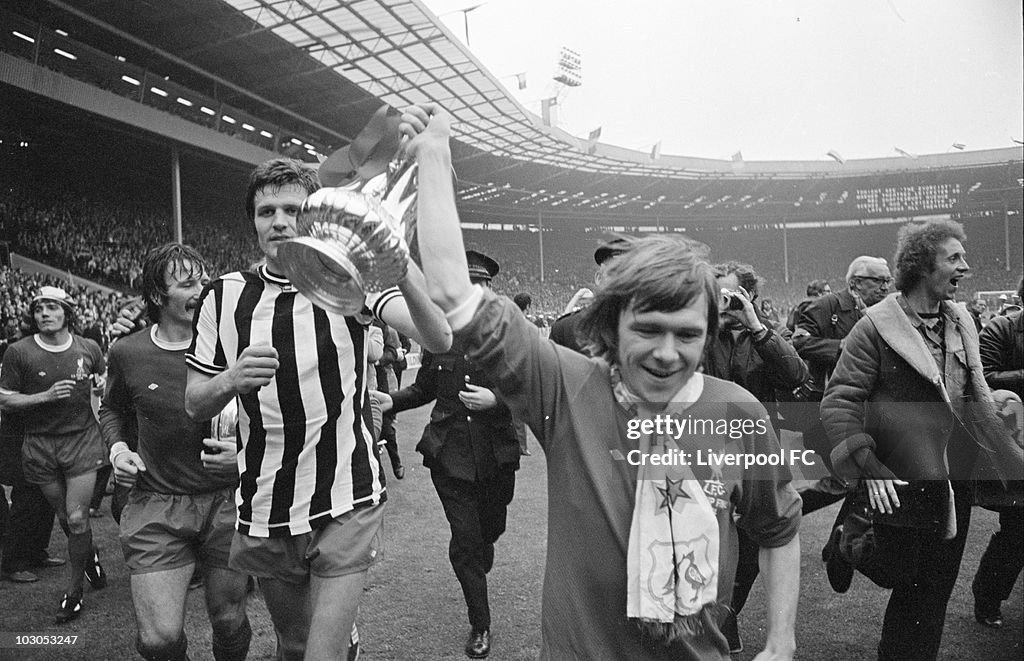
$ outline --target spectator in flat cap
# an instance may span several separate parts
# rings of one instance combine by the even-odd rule
[[[581,318],[581,313],[594,298],[593,292],[588,288],[584,287],[577,291],[568,303],[562,316],[552,324],[550,338],[555,343],[574,350],[585,355],[589,355],[587,349],[578,341],[577,328]],[[628,250],[628,243],[626,239],[617,237],[598,247],[594,254],[594,260],[598,266],[594,280],[596,285],[600,284],[607,266],[613,257],[620,255]]]
[[[469,360],[462,345],[454,343],[449,351],[439,355],[423,350],[421,367],[413,384],[392,394],[374,393],[384,411],[400,412],[436,401],[430,420],[416,449],[422,453],[451,528],[449,558],[464,593],[471,628],[464,650],[469,658],[485,658],[489,652],[491,622],[486,577],[494,562],[494,544],[505,530],[508,506],[512,499],[521,450],[509,409],[493,392],[490,376]],[[500,271],[498,263],[483,253],[466,250],[470,281],[489,288],[491,279]]]

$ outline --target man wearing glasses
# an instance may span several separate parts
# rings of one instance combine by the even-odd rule
[[[820,401],[827,381],[838,362],[843,340],[868,308],[883,300],[888,294],[893,282],[886,260],[880,257],[860,256],[851,261],[846,275],[847,289],[820,297],[812,302],[799,317],[793,337],[793,344],[811,371],[811,399],[804,405],[811,406]],[[799,491],[804,501],[802,511],[805,515],[841,500],[846,495],[846,486],[841,480],[828,476]],[[833,552],[832,542],[822,551],[830,584],[836,592],[843,593],[849,588],[853,573],[852,567]],[[803,433],[803,443],[805,448],[814,450],[831,470],[830,448],[824,428],[819,420]],[[837,517],[836,528],[843,519]]]

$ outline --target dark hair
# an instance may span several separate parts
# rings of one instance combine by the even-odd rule
[[[144,257],[142,275],[142,294],[146,307],[146,314],[153,323],[160,322],[161,303],[169,295],[165,274],[169,265],[183,270],[186,262],[190,263],[187,274],[190,278],[210,272],[207,262],[195,248],[184,244],[171,242],[150,250]]]
[[[950,220],[935,220],[921,223],[909,223],[900,227],[898,232],[896,253],[894,258],[895,268],[895,287],[904,294],[911,290],[928,274],[934,271],[938,245],[950,239],[967,240],[961,223]]]
[[[22,320],[22,327],[27,321],[27,328],[22,328],[24,336],[33,335],[40,332],[34,315],[39,304],[44,300],[54,300],[52,299],[43,299],[39,301],[32,301],[30,305],[27,318]],[[70,333],[78,333],[78,323],[77,314],[75,308],[67,302],[59,301],[55,301],[64,309],[66,326]]]
[[[618,328],[621,315],[631,309],[638,312],[659,311],[674,311],[684,308],[702,295],[706,298],[708,337],[717,333],[718,315],[718,290],[713,269],[706,261],[707,247],[695,241],[672,235],[658,235],[641,238],[628,237],[628,250],[610,262],[593,301],[582,313],[578,331],[588,345],[593,355],[606,357],[610,361],[615,361],[618,353]]]
[[[513,302],[518,306],[521,311],[525,311],[532,303],[532,297],[527,293],[517,293],[513,298]]]
[[[255,196],[261,190],[268,187],[276,190],[288,185],[297,184],[306,190],[307,194],[311,194],[321,187],[317,171],[309,165],[299,160],[287,158],[279,158],[266,161],[257,166],[250,175],[245,201],[245,206],[248,220],[252,221],[255,215]]]
[[[824,292],[825,288],[829,286],[827,280],[817,279],[809,282],[806,289],[806,296],[821,296]]]
[[[715,265],[714,268],[716,277],[725,277],[734,273],[737,276],[738,284],[746,290],[752,300],[757,297],[760,283],[760,279],[754,270],[752,266],[731,261],[726,263]]]
[[[1018,303],[1024,305],[1024,276],[1020,279],[1017,290]]]

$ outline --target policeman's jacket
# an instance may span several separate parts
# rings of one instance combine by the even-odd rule
[[[416,448],[424,457],[424,465],[433,470],[439,470],[452,477],[472,481],[487,479],[500,467],[519,468],[520,449],[508,406],[499,398],[495,407],[486,410],[470,411],[457,396],[467,383],[494,390],[493,382],[466,358],[457,340],[451,350],[440,355],[423,350],[421,365],[414,383],[392,394],[394,413],[414,408],[436,400],[430,419]]]

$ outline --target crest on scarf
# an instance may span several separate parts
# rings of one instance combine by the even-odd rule
[[[684,613],[693,612],[695,606],[708,601],[703,594],[710,586],[718,586],[715,577],[717,558],[711,558],[709,539],[705,534],[693,539],[675,542],[653,542],[648,548],[655,570],[649,575],[652,579],[647,586],[649,597],[669,612]],[[666,575],[670,577],[668,581],[656,582],[653,577]],[[675,564],[671,569],[663,564]],[[717,595],[711,595],[711,600],[715,599]]]

